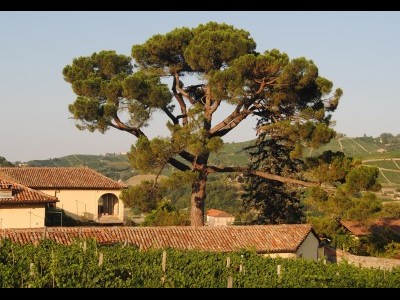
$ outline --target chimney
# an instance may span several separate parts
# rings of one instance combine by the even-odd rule
[[[13,197],[13,193],[12,186],[11,184],[0,184],[0,198],[11,198]]]

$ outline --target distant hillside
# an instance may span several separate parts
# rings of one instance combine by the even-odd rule
[[[105,155],[71,155],[59,158],[55,158],[46,160],[34,160],[24,163],[28,166],[35,166],[58,167],[69,167],[86,166],[95,170],[105,175],[116,180],[125,180],[131,177],[136,174],[129,164],[128,159],[126,155],[110,154]]]
[[[317,155],[327,150],[338,151],[342,151],[348,156],[362,159],[363,164],[376,166],[380,169],[379,180],[383,185],[400,185],[400,136],[392,136],[386,137],[384,133],[379,137],[375,138],[371,137],[357,137],[353,138],[349,137],[339,137],[333,140],[328,144],[317,150],[310,149],[306,151],[306,155]]]
[[[317,150],[308,148],[305,152],[306,156],[317,155],[327,150],[338,151],[343,151],[346,155],[362,159],[364,164],[378,166],[380,169],[380,181],[384,184],[400,184],[400,136],[393,136],[388,139],[384,138],[362,137],[351,138],[342,136],[334,139],[328,144]],[[33,160],[26,163],[29,166],[57,166],[61,167],[76,166],[87,166],[113,179],[125,181],[138,173],[130,167],[127,156],[115,154],[108,154],[106,155],[71,155],[63,157],[46,160]],[[215,165],[234,166],[245,165],[248,161],[248,154],[242,149],[249,145],[252,141],[247,142],[233,143],[226,143],[221,151],[217,154],[213,153],[210,157],[210,162]],[[168,168],[161,174],[166,175],[171,174],[172,168]]]
[[[87,166],[113,179],[126,181],[133,176],[139,173],[130,167],[127,155],[114,154],[100,155],[85,155],[77,154],[58,158],[54,158],[46,160],[34,160],[24,163],[28,166],[64,167]],[[247,157],[243,148],[251,143],[249,142],[243,142],[239,143],[226,143],[221,151],[217,154],[212,154],[210,158],[211,164],[233,166],[244,165],[247,161]],[[166,175],[171,174],[172,168],[168,168],[161,174]]]
[[[338,151],[342,151],[348,156],[366,159],[373,158],[381,158],[400,157],[400,138],[392,143],[384,143],[380,138],[366,137],[340,137],[331,140],[331,142],[317,150],[310,149],[305,154],[309,156],[312,155],[316,155],[323,152],[327,150]]]

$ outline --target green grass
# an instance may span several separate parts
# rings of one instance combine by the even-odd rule
[[[377,161],[372,161],[364,162],[365,165],[371,165],[379,167],[377,168],[382,168],[394,170],[398,170],[400,171],[398,167],[396,165],[392,160],[375,160]],[[399,162],[398,165],[400,162],[400,160]]]

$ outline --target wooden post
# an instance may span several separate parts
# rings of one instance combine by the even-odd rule
[[[241,259],[239,268],[239,272],[240,274],[243,270],[243,259],[242,261],[243,257],[243,255],[241,255],[241,257],[242,259]]]
[[[280,280],[282,276],[281,271],[281,265],[277,265],[277,275],[279,279]]]
[[[83,250],[85,253],[87,249],[87,245],[86,238],[83,243]]]
[[[227,282],[227,288],[232,288],[233,286],[233,279],[231,275],[228,275]],[[228,269],[228,273],[229,271],[231,262],[230,257],[227,257],[227,265],[226,265]]]
[[[162,256],[162,270],[165,274],[166,270],[166,264],[167,254],[165,250],[164,249]]]
[[[99,260],[98,265],[99,267],[102,266],[103,262],[103,253],[101,252],[99,252]]]
[[[164,284],[166,279],[166,268],[167,254],[165,250],[164,250],[162,254],[162,269],[163,275],[161,279],[161,283]]]
[[[55,288],[55,270],[54,255],[54,249],[52,249],[52,254],[51,252],[52,260],[52,287]]]
[[[34,269],[34,263],[30,263],[30,276],[33,277],[34,277],[35,274]]]
[[[32,281],[33,280],[35,276],[34,263],[31,262],[29,268],[29,273],[30,279],[28,282],[30,282],[31,279]],[[28,284],[28,288],[31,288],[32,287],[31,283],[29,283]]]

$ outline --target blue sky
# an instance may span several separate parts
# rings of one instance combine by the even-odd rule
[[[350,136],[360,136],[364,134],[376,136],[383,132],[400,133],[400,119],[397,115],[400,111],[400,12],[206,12],[0,12],[0,126],[1,130],[0,155],[11,161],[52,158],[70,154],[97,154],[109,152],[127,152],[136,139],[125,133],[111,130],[103,134],[78,131],[66,107],[76,99],[69,86],[63,79],[61,72],[64,66],[71,63],[74,57],[92,54],[97,51],[112,49],[129,56],[132,45],[144,42],[155,33],[164,33],[181,26],[193,27],[209,21],[225,22],[249,31],[257,43],[257,50],[261,52],[268,49],[277,48],[289,54],[291,58],[302,56],[312,59],[318,66],[321,75],[333,81],[335,86],[344,89],[344,95],[333,119],[337,122],[335,129]],[[243,141],[255,137],[252,133],[253,122],[249,120],[226,138],[227,141]],[[163,134],[164,121],[156,118],[153,125],[144,130],[150,137]]]

